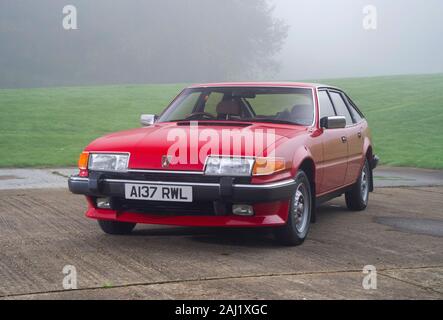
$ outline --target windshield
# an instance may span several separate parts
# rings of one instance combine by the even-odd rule
[[[174,102],[165,111],[159,118],[159,122],[196,121],[200,120],[211,121],[225,121],[268,122],[295,124],[309,126],[313,124],[314,118],[314,110],[312,90],[303,88],[247,88],[237,87],[229,88],[226,87],[222,88],[196,88],[184,90]]]

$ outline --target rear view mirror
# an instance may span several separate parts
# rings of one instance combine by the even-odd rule
[[[142,126],[147,127],[153,125],[157,119],[157,117],[156,115],[148,114],[143,114],[142,116],[141,114],[140,121]]]
[[[256,97],[256,93],[252,92],[244,91],[235,91],[237,92],[233,92],[232,96],[234,97],[238,97],[248,99],[255,99]]]
[[[343,116],[331,116],[329,117],[325,117],[320,120],[320,124],[321,128],[330,129],[334,129],[345,128],[346,126],[346,118]]]

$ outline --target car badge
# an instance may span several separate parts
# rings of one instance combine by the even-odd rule
[[[162,161],[161,163],[163,168],[168,168],[171,162],[172,158],[172,156],[163,155],[162,157]]]

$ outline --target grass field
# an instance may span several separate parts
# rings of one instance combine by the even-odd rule
[[[76,164],[78,154],[92,140],[106,133],[139,126],[139,116],[143,113],[159,113],[185,85],[180,83],[172,85],[141,85],[7,90],[0,90],[0,167],[39,167],[72,166]],[[346,90],[359,106],[369,121],[375,142],[376,153],[380,155],[383,164],[401,166],[408,166],[443,169],[443,74],[431,75],[403,76],[324,80],[320,81],[338,86]]]

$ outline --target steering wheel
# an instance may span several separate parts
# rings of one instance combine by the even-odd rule
[[[193,120],[197,118],[197,117],[201,117],[203,119],[205,118],[209,120],[216,120],[216,117],[213,115],[209,113],[205,112],[196,112],[187,116],[185,120]]]

